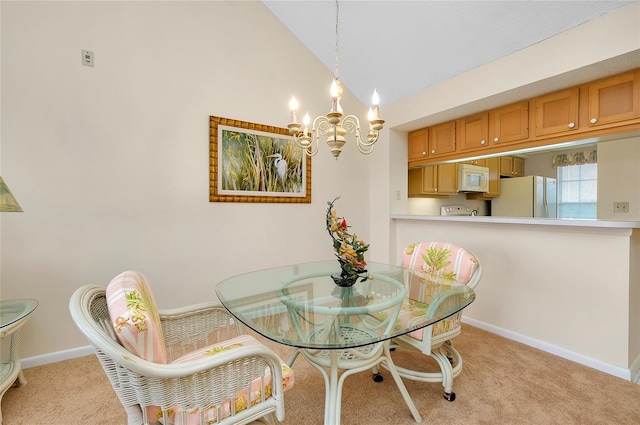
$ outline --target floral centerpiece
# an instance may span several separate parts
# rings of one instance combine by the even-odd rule
[[[345,218],[339,217],[333,208],[335,202],[340,197],[336,197],[333,201],[328,202],[328,208],[326,214],[326,228],[333,240],[333,248],[342,272],[333,274],[332,278],[338,286],[351,286],[355,284],[360,277],[362,282],[369,277],[366,268],[367,264],[364,258],[364,254],[370,246],[361,240],[354,234],[348,232],[349,227]]]

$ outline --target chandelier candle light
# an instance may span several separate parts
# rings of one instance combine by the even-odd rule
[[[319,116],[314,119],[310,133],[309,130],[310,118],[308,113],[304,116],[302,125],[297,122],[298,101],[292,96],[290,104],[292,122],[287,126],[297,146],[305,150],[307,155],[312,156],[317,153],[320,136],[327,136],[326,142],[330,148],[332,154],[337,160],[346,141],[345,134],[355,135],[356,144],[360,152],[364,154],[370,154],[379,136],[379,132],[383,127],[384,121],[379,116],[379,98],[375,88],[372,98],[372,106],[368,112],[369,129],[364,139],[361,134],[360,122],[356,116],[352,115],[343,116],[343,110],[340,103],[343,91],[339,78],[338,47],[338,24],[339,6],[336,0],[336,16],[335,61],[334,76],[330,91],[332,100],[330,112],[325,116]]]

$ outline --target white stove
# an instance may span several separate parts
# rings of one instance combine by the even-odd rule
[[[468,207],[456,205],[451,205],[449,206],[441,206],[441,216],[472,216],[472,210]]]

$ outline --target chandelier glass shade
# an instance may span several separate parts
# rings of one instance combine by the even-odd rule
[[[308,113],[304,116],[302,123],[298,123],[298,101],[292,96],[290,104],[291,116],[291,121],[287,126],[297,145],[305,151],[307,155],[312,156],[317,154],[320,137],[326,137],[326,142],[333,156],[337,159],[346,143],[346,135],[354,135],[356,144],[360,152],[364,154],[371,153],[379,137],[379,131],[383,128],[384,120],[380,119],[379,112],[379,98],[375,88],[372,99],[372,104],[368,114],[369,128],[364,134],[361,128],[359,119],[354,115],[344,115],[341,103],[343,91],[338,75],[339,66],[338,57],[338,26],[339,6],[336,0],[336,29],[335,52],[335,65],[334,76],[330,91],[331,97],[331,109],[327,114],[316,117],[310,128],[311,120]]]

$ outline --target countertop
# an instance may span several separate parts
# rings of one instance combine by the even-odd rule
[[[395,220],[413,220],[475,223],[529,225],[540,226],[584,227],[593,228],[630,229],[640,229],[640,221],[596,220],[598,219],[570,219],[536,218],[503,217],[483,216],[436,216],[401,214],[392,214],[391,218]]]

